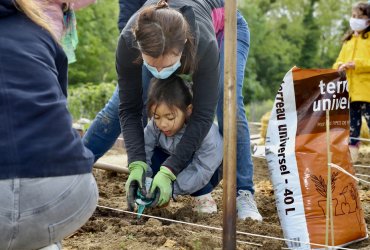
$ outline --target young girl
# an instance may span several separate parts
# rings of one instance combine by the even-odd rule
[[[160,169],[172,175],[173,183],[173,195],[184,195],[189,194],[194,197],[194,206],[193,210],[202,213],[210,213],[217,212],[217,206],[211,195],[211,191],[216,187],[220,180],[222,169],[221,167],[223,154],[223,141],[217,126],[213,123],[211,128],[198,150],[196,150],[184,169],[176,177],[170,172],[166,166],[161,166],[165,159],[173,153],[177,145],[183,136],[187,122],[192,112],[192,95],[189,88],[180,77],[175,76],[165,80],[161,80],[155,79],[152,83],[148,98],[148,113],[151,118],[144,131],[146,157],[148,166],[147,175],[155,175]],[[158,192],[171,192],[171,190],[161,190],[157,189],[156,182],[162,180],[154,178],[150,191],[151,193],[158,194]]]
[[[360,134],[361,124],[362,122],[361,117],[363,114],[367,122],[368,127],[370,127],[370,43],[369,33],[370,29],[370,4],[361,2],[355,5],[352,9],[352,15],[350,19],[350,25],[351,29],[345,36],[342,48],[333,68],[338,69],[339,72],[346,72],[349,87],[350,107],[350,136],[351,138],[349,143],[352,160],[354,163],[357,159],[359,146],[359,140],[353,138],[358,138]]]

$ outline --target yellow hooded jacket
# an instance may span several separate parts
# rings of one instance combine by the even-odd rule
[[[359,101],[364,102],[370,102],[370,33],[368,33],[369,38],[363,39],[361,35],[355,36],[354,34],[349,41],[345,41],[343,45],[339,55],[333,67],[334,69],[338,69],[339,65],[345,63],[353,61],[355,64],[355,69],[346,70],[347,80],[348,80],[349,94],[351,102]]]

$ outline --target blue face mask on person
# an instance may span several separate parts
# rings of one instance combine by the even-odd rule
[[[151,66],[144,60],[144,64],[146,67],[151,73],[155,78],[160,79],[166,79],[176,71],[181,65],[181,64],[180,60],[175,63],[174,65],[164,68],[160,71],[158,73],[158,71],[155,67]]]

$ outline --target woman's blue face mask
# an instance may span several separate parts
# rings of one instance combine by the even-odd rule
[[[155,78],[161,79],[165,79],[167,78],[175,72],[181,65],[181,64],[180,60],[171,66],[161,69],[158,73],[158,71],[155,67],[151,66],[144,60],[143,60],[146,67],[151,73]]]

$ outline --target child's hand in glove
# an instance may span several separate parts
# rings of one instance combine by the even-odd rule
[[[154,198],[154,200],[151,205],[151,207],[162,206],[168,203],[171,197],[172,193],[172,183],[175,179],[176,181],[176,176],[172,173],[170,169],[164,166],[161,166],[159,171],[155,176],[151,185],[149,197]]]

